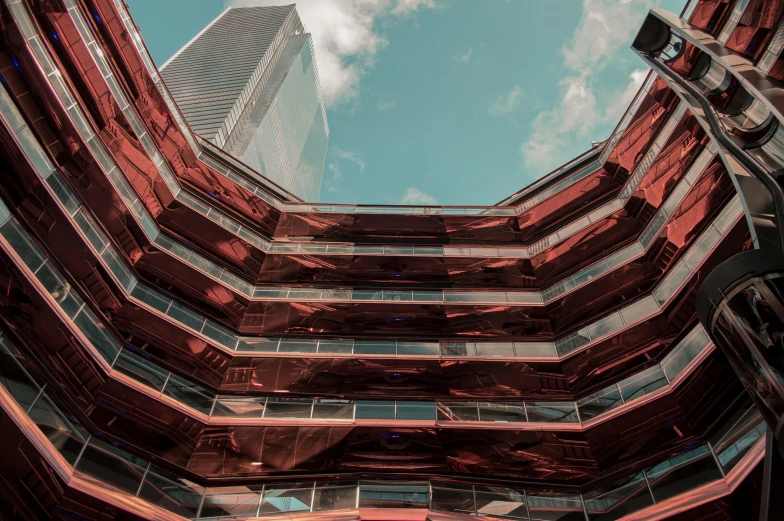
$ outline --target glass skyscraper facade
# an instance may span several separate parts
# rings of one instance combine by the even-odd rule
[[[769,511],[765,521],[780,520],[783,479],[774,457],[784,435],[784,232],[783,150],[784,1],[692,0],[680,16],[656,9],[649,12],[631,48],[652,69],[609,139],[495,205],[466,207],[349,205],[300,201],[203,136],[221,137],[221,147],[268,145],[262,133],[297,135],[275,153],[305,154],[324,137],[307,82],[312,64],[309,38],[299,30],[270,32],[267,46],[245,64],[214,62],[224,86],[201,82],[190,103],[177,104],[171,92],[187,92],[172,71],[172,87],[157,69],[123,0],[0,1],[0,169],[0,519],[11,520],[170,521],[240,519],[279,521],[490,521],[758,521],[748,513]],[[182,52],[194,68],[220,44],[220,20],[243,24],[228,11]],[[229,80],[255,71],[264,56],[270,56],[264,87],[250,111],[235,110],[247,82]],[[276,26],[297,25],[291,8],[275,8]],[[215,101],[199,121],[195,106],[201,95]]]
[[[195,132],[239,159],[254,170],[296,196],[309,201],[318,201],[327,149],[329,132],[324,103],[321,93],[311,36],[305,32],[294,7],[296,6],[231,8],[223,12],[162,66],[161,74],[187,121]]]

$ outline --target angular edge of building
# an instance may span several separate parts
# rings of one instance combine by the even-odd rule
[[[3,38],[0,53],[0,109],[4,182],[0,187],[0,430],[7,447],[0,459],[0,515],[12,519],[470,519],[577,520],[730,519],[753,512],[775,518],[781,466],[774,449],[784,415],[784,310],[781,279],[783,199],[777,178],[784,162],[780,101],[784,3],[774,1],[692,0],[680,17],[657,9],[650,12],[631,47],[653,70],[610,139],[493,207],[405,207],[305,203],[220,147],[268,144],[268,138],[250,129],[267,119],[288,78],[287,63],[307,70],[312,49],[291,5],[274,9],[265,49],[251,46],[248,68],[213,91],[187,92],[194,69],[173,66],[193,53],[192,65],[233,66],[192,43],[159,73],[122,0],[66,0],[61,4],[7,0],[2,3]],[[255,106],[245,111],[246,72],[272,58]],[[195,128],[193,107],[206,94],[216,103]],[[267,53],[287,23],[293,32],[275,57]],[[192,42],[219,28],[230,9]]]

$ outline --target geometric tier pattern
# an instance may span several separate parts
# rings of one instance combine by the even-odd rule
[[[701,50],[692,41],[650,57],[653,71],[608,140],[493,207],[396,207],[308,203],[291,196],[189,129],[120,0],[66,0],[61,4],[3,0],[0,102],[3,175],[0,197],[1,295],[0,429],[12,448],[3,452],[0,509],[4,517],[24,519],[122,519],[243,518],[612,520],[617,519],[725,519],[753,508],[765,440],[764,424],[722,352],[715,348],[696,317],[696,290],[716,265],[762,240],[746,216],[736,178],[744,167],[723,141],[702,110],[666,70],[688,75]],[[766,16],[746,16],[747,4],[693,0],[680,18],[728,49],[754,46],[743,55],[774,78],[784,40],[779,2],[761,2]],[[753,153],[772,169],[781,156],[772,140]],[[761,97],[745,117],[769,122]]]

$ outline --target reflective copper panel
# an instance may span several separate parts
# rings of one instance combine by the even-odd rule
[[[608,140],[494,206],[404,207],[302,202],[193,133],[169,94],[122,0],[2,1],[0,50],[0,289],[0,432],[10,448],[1,457],[0,517],[27,519],[180,519],[268,517],[272,519],[484,519],[565,520],[652,519],[731,519],[757,505],[766,425],[780,414],[774,379],[737,378],[739,365],[751,376],[756,366],[713,343],[709,334],[721,330],[728,345],[742,338],[776,370],[777,305],[742,288],[722,303],[729,324],[699,325],[697,295],[715,268],[731,256],[760,246],[759,224],[748,218],[750,198],[738,181],[745,173],[775,172],[780,158],[775,88],[752,89],[726,61],[732,51],[758,74],[781,79],[784,3],[691,0],[682,15],[702,41],[654,10],[668,37],[646,50],[634,49],[654,69]],[[777,295],[782,291],[774,278],[754,281],[754,289]],[[689,96],[682,82],[704,90]]]

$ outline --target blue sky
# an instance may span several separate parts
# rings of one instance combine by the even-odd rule
[[[492,205],[588,149],[592,140],[606,140],[645,75],[643,65],[628,48],[648,8],[661,7],[679,13],[686,1],[682,0],[304,0],[296,3],[306,29],[313,34],[319,70],[328,105],[330,143],[320,200],[328,202],[395,204]],[[264,5],[292,3],[284,0],[125,0],[156,62],[160,65],[229,5]]]

